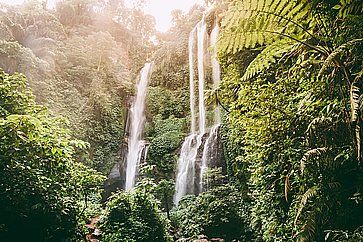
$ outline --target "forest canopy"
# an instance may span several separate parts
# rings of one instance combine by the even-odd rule
[[[177,10],[172,12],[171,28],[165,32],[158,32],[155,17],[145,12],[148,0],[133,1],[132,6],[121,0],[60,0],[50,9],[48,1],[32,0],[19,5],[0,3],[0,241],[200,241],[363,241],[363,146],[363,92],[363,2],[351,0],[305,0],[301,1],[243,0],[200,1],[187,11]],[[130,177],[130,157],[137,157],[130,190],[125,185]],[[129,155],[132,145],[137,146],[137,153]]]

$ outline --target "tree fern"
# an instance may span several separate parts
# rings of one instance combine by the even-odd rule
[[[338,47],[333,50],[328,56],[325,60],[319,74],[320,77],[328,68],[329,67],[334,65],[335,63],[333,62],[337,61],[337,57],[340,55],[344,54],[348,51],[355,45],[363,42],[363,39],[354,39],[350,41],[349,41]]]
[[[258,45],[270,44],[282,38],[288,38],[298,40],[293,35],[297,33],[304,33],[311,36],[313,35],[300,24],[302,21],[308,19],[307,17],[310,13],[311,5],[308,0],[299,1],[277,0],[279,1],[269,0],[249,0],[247,1],[237,1],[225,14],[222,22],[222,26],[224,30],[222,34],[219,47],[221,51],[234,53],[244,48],[253,48]]]
[[[362,14],[363,12],[363,3],[362,1],[354,0],[340,0],[340,3],[335,6],[334,5],[334,9],[338,9],[339,11],[339,12],[338,16],[341,18],[345,18],[347,15],[352,14]]]
[[[279,61],[280,58],[286,53],[291,51],[295,45],[295,43],[291,41],[281,40],[267,46],[254,60],[250,63],[241,79],[243,81],[249,80],[250,79],[254,77],[258,74],[267,69],[272,65]]]

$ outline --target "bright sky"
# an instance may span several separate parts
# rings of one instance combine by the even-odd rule
[[[0,2],[10,4],[20,4],[24,2],[24,0],[0,0]]]
[[[164,32],[168,30],[171,26],[171,22],[172,18],[171,13],[173,10],[178,9],[183,10],[184,12],[189,10],[195,3],[202,4],[203,0],[146,0],[147,2],[144,11],[149,14],[153,15],[156,19],[156,27],[158,31]],[[134,0],[125,0],[127,6],[132,6]]]
[[[171,26],[171,14],[172,10],[179,9],[184,11],[188,11],[193,5],[197,3],[202,4],[203,0],[147,0],[147,3],[145,7],[145,12],[154,16],[156,20],[156,27],[158,31],[164,32],[168,30]],[[0,2],[11,4],[20,4],[24,2],[24,0],[0,0]],[[125,0],[127,6],[132,6],[134,1],[135,0]],[[55,0],[48,0],[49,4],[52,5],[54,4]]]

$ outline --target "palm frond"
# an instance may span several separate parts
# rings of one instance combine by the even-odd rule
[[[355,82],[351,84],[350,91],[350,97],[351,115],[351,121],[353,122],[357,122],[359,114],[360,100],[361,92],[359,87],[358,87],[356,82]]]

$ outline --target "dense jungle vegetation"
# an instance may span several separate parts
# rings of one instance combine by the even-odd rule
[[[194,5],[189,12],[173,11],[173,28],[165,33],[158,33],[153,16],[144,13],[141,7],[144,1],[139,1],[132,7],[127,7],[122,0],[59,0],[54,9],[48,9],[44,0],[32,0],[20,5],[0,5],[0,241],[91,241],[91,237],[100,241],[150,242],[155,241],[347,241],[363,241],[363,1],[354,0],[205,0],[205,6]],[[186,195],[177,207],[172,204],[178,156],[183,141],[190,129],[188,46],[189,33],[205,14],[209,33],[216,22],[222,27],[217,46],[222,73],[222,83],[216,88],[207,77],[207,104],[218,105],[223,109],[221,136],[227,172],[211,168],[206,174],[209,179],[209,190],[197,195]],[[127,113],[140,70],[147,60],[155,63],[147,94],[145,136],[150,145],[146,163],[142,164],[136,188],[131,192],[119,191],[102,200],[103,185],[110,170],[121,158],[120,150],[125,142]]]

